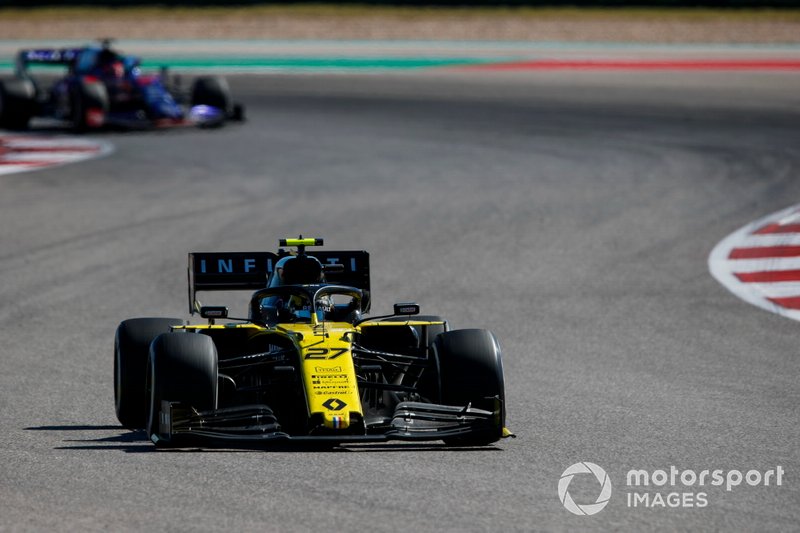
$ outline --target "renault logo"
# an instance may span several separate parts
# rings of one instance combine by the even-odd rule
[[[322,404],[323,406],[332,411],[338,411],[342,409],[348,405],[340,399],[336,398],[331,398]]]

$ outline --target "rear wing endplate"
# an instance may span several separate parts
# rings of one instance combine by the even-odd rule
[[[247,290],[254,291],[265,287],[278,259],[285,256],[270,252],[193,252],[188,254],[188,274],[189,308],[191,314],[199,311],[200,305],[195,294],[200,291],[230,291]],[[315,251],[305,254],[316,258],[324,265],[342,265],[342,267],[325,271],[326,283],[349,286],[369,292],[370,288],[369,254],[365,251]]]

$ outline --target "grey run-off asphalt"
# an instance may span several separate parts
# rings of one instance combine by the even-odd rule
[[[750,220],[798,201],[800,146],[797,74],[541,73],[518,75],[252,76],[231,78],[232,89],[249,106],[249,123],[215,131],[190,130],[102,135],[116,145],[114,156],[52,170],[0,177],[0,317],[2,478],[0,482],[0,528],[14,530],[264,529],[309,531],[327,522],[340,529],[498,531],[582,529],[662,530],[691,529],[790,530],[798,524],[798,374],[797,324],[743,303],[717,284],[707,272],[706,255],[718,240]],[[387,311],[394,301],[417,300],[425,312],[446,315],[456,327],[486,327],[496,332],[504,348],[510,428],[520,437],[486,450],[451,451],[435,446],[354,446],[338,451],[195,451],[157,453],[140,435],[117,428],[112,398],[112,335],[119,320],[135,316],[186,316],[185,264],[187,251],[274,249],[278,238],[297,234],[323,236],[331,247],[367,249],[372,255],[375,312]],[[707,508],[627,508],[625,472],[670,468],[786,470],[781,487],[708,488]],[[584,460],[603,466],[614,484],[609,505],[594,517],[574,517],[559,502],[556,485],[565,467]],[[569,489],[576,500],[594,501],[598,486],[575,480]]]

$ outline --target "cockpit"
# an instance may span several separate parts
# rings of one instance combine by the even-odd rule
[[[251,299],[250,320],[265,324],[288,323],[307,323],[329,321],[354,323],[361,315],[363,294],[361,290],[350,287],[328,285],[285,285],[258,290]]]
[[[123,56],[108,47],[97,48],[93,47],[82,49],[76,59],[74,67],[76,73],[81,75],[86,74],[98,75],[104,78],[121,78],[138,67],[138,59],[128,56]]]

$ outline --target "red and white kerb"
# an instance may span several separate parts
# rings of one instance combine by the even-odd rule
[[[101,141],[67,136],[49,136],[0,134],[0,175],[34,170],[81,161],[106,155],[112,151],[112,144]]]
[[[712,251],[708,260],[710,271],[715,278],[737,296],[754,305],[792,319],[800,320],[800,205],[796,205],[750,223],[722,240]]]

